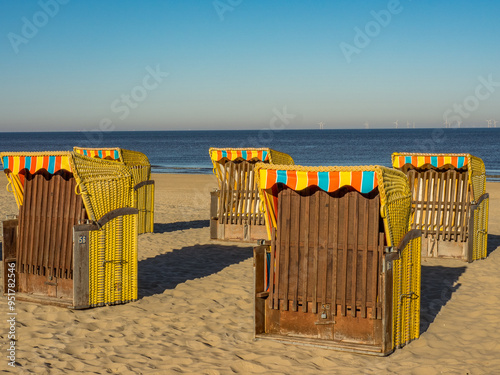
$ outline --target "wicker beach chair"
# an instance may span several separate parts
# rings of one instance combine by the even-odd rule
[[[488,210],[489,195],[486,191],[485,167],[482,160],[469,154],[433,154],[393,153],[392,158],[393,167],[404,172],[408,177],[412,194],[412,207],[411,228],[421,229],[423,234],[422,249],[422,257],[450,257],[459,258],[469,262],[487,257]]]
[[[118,148],[84,148],[74,147],[75,152],[86,156],[103,159],[112,160],[123,163],[126,167],[130,169],[134,183],[133,188],[135,203],[135,207],[139,210],[138,223],[138,234],[151,233],[154,231],[154,180],[151,180],[151,165],[146,155],[140,152]]]
[[[213,170],[217,178],[219,188],[211,193],[210,231],[212,239],[240,241],[249,242],[266,238],[265,220],[263,213],[260,209],[260,200],[255,178],[254,167],[257,162],[262,162],[272,164],[279,164],[294,165],[293,159],[287,154],[267,148],[234,148],[230,149],[210,148],[209,152],[213,165]]]
[[[360,167],[309,167],[259,164],[255,168],[258,179],[258,186],[264,206],[269,239],[265,244],[254,249],[255,291],[255,337],[299,344],[377,355],[385,355],[419,337],[420,305],[420,230],[408,231],[411,206],[411,196],[407,179],[403,173],[388,168],[376,166]]]
[[[134,206],[131,171],[125,165],[110,161],[91,158],[72,152],[5,152],[0,154],[9,183],[19,208],[19,215],[17,219],[3,222],[4,241],[3,246],[4,273],[15,268],[16,281],[15,286],[16,298],[20,299],[70,307],[76,309],[129,302],[137,299],[137,221],[138,211]]]

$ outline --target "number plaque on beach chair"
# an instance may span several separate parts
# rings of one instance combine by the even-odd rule
[[[383,167],[312,167],[259,165],[255,166],[261,198],[264,203],[269,242],[254,249],[255,291],[255,337],[261,339],[272,339],[280,341],[376,355],[385,355],[419,337],[420,305],[420,230],[408,231],[411,206],[411,196],[407,179],[403,173]]]
[[[125,165],[110,161],[86,157],[73,152],[34,152],[0,153],[8,180],[19,209],[19,219],[4,222],[3,230],[5,239],[3,244],[4,280],[8,280],[6,271],[14,269],[16,298],[50,304],[65,306],[76,309],[129,302],[137,299],[137,222],[138,211],[134,206],[132,175]],[[4,292],[11,288],[4,284]]]
[[[151,166],[149,160],[146,155],[141,152],[118,148],[84,148],[74,147],[74,151],[80,154],[91,157],[116,161],[124,164],[130,171],[134,182],[133,189],[135,205],[139,212],[138,221],[138,234],[148,233],[152,233],[154,229],[154,180],[151,180]]]
[[[486,192],[486,184],[485,167],[482,160],[469,154],[428,154],[394,153],[392,157],[393,167],[404,172],[408,177],[412,194],[412,205],[411,228],[421,229],[423,234],[422,249],[422,257],[448,257],[459,258],[469,262],[487,257],[488,210],[489,196]]]
[[[293,159],[287,154],[267,148],[240,148],[230,149],[210,148],[209,152],[214,168],[214,173],[217,177],[219,188],[211,193],[210,229],[211,233],[211,239],[242,241],[250,242],[267,238],[263,213],[260,208],[261,204],[254,174],[254,167],[257,162],[273,164],[294,165]]]

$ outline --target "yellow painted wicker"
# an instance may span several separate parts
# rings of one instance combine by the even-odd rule
[[[122,215],[111,220],[98,230],[91,233],[90,250],[90,306],[96,306],[128,302],[137,299],[137,215]],[[96,223],[108,213],[121,208],[131,208],[135,206],[134,197],[132,192],[133,182],[129,168],[122,164],[106,160],[87,157],[73,152],[71,164],[77,184],[77,190],[82,194],[82,198],[90,219]]]
[[[79,154],[87,155],[96,158],[102,158],[106,156],[115,160],[115,162],[122,163],[129,168],[134,183],[132,187],[135,198],[135,207],[139,210],[138,223],[138,233],[152,233],[154,229],[154,183],[150,180],[151,176],[151,166],[149,160],[146,155],[141,152],[118,148],[84,148],[74,147],[74,151]]]

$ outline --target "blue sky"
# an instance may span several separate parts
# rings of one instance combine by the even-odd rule
[[[90,130],[102,128],[121,130],[251,129],[268,127],[276,112],[288,113],[288,128],[312,128],[322,120],[327,128],[361,128],[366,121],[373,127],[391,127],[396,120],[405,125],[409,121],[419,127],[442,126],[444,119],[467,126],[487,126],[485,119],[500,119],[500,21],[500,2],[494,1],[318,1],[202,0],[164,1],[87,1],[65,0],[13,1],[1,0],[0,5],[0,64],[3,73],[0,77],[0,131]]]

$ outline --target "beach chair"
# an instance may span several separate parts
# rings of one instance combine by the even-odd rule
[[[15,289],[17,300],[25,300],[64,306],[76,309],[129,302],[137,299],[137,221],[138,211],[135,207],[132,191],[133,181],[129,168],[122,164],[110,161],[86,157],[73,152],[0,152],[5,172],[19,209],[18,219],[3,221],[3,234],[4,292]]]
[[[241,241],[249,242],[267,238],[265,226],[265,219],[260,207],[260,200],[254,173],[254,167],[257,162],[275,164],[294,165],[293,159],[287,154],[267,148],[234,148],[230,149],[210,148],[209,152],[213,165],[213,169],[218,181],[218,189],[211,192],[210,229],[211,239]]]
[[[133,189],[136,205],[139,211],[138,222],[138,234],[151,233],[154,231],[154,180],[151,180],[151,165],[146,155],[140,152],[118,148],[84,148],[74,147],[74,151],[78,153],[86,156],[116,161],[125,164],[130,170],[134,182]]]
[[[376,166],[362,167],[306,167],[257,164],[258,187],[264,204],[269,240],[261,246],[254,248],[255,318],[255,338],[376,355],[385,355],[419,337],[420,305],[420,248],[421,234],[419,230],[408,231],[411,206],[411,196],[407,179],[403,173],[388,168]]]
[[[412,194],[412,205],[411,228],[421,229],[423,234],[422,247],[422,257],[448,257],[459,258],[470,262],[477,259],[484,259],[487,255],[488,211],[489,195],[486,191],[486,184],[485,167],[482,160],[469,154],[431,154],[393,153],[392,158],[393,167],[404,172],[408,177]]]

